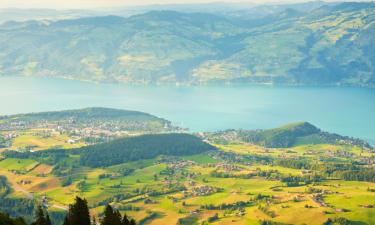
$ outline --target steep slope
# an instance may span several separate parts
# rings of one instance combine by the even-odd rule
[[[86,80],[105,81],[114,81],[147,83],[168,80],[177,81],[178,75],[183,74],[183,70],[201,59],[215,55],[217,51],[209,42],[225,32],[238,29],[226,20],[211,15],[201,14],[184,14],[166,11],[167,12],[152,12],[127,19],[113,16],[61,21],[53,23],[29,22],[27,26],[15,25],[14,28],[4,25],[0,35],[0,48],[3,53],[0,57],[2,62],[0,74],[7,75],[44,75],[64,77]],[[215,28],[220,27],[221,31]]]
[[[178,83],[193,84],[219,82],[243,82],[299,84],[375,86],[375,58],[374,54],[375,30],[375,3],[348,3],[323,5],[320,1],[308,11],[305,5],[277,6],[262,6],[263,13],[259,16],[250,17],[245,13],[235,12],[219,16],[206,13],[185,13],[170,11],[155,11],[126,18],[111,16],[85,18],[53,22],[48,21],[9,22],[0,26],[0,75],[49,76],[105,82],[146,83]]]
[[[290,16],[253,29],[251,35],[247,35],[242,41],[244,47],[234,54],[222,60],[211,61],[202,65],[195,73],[200,80],[224,79],[233,78],[242,81],[305,84],[337,84],[362,85],[373,86],[374,68],[374,60],[371,52],[375,52],[372,45],[374,37],[370,35],[373,29],[375,19],[374,14],[375,4],[355,3],[346,3],[336,6],[324,6],[302,16]],[[214,71],[221,67],[220,72]]]

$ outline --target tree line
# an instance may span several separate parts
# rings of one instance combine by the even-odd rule
[[[348,181],[362,181],[371,182],[375,182],[375,170],[362,170],[358,171],[349,171],[337,172],[334,174],[341,178]]]
[[[76,154],[80,154],[80,161],[81,165],[93,167],[98,167],[109,166],[137,160],[154,158],[159,155],[165,155],[178,156],[196,154],[217,149],[213,146],[204,142],[199,138],[195,136],[187,134],[156,134],[152,135],[145,135],[127,138],[123,138],[106,143],[83,147],[76,150]]]
[[[69,206],[69,210],[66,214],[62,225],[136,225],[136,220],[128,218],[126,214],[122,215],[119,211],[108,204],[105,208],[102,219],[98,220],[94,217],[91,218],[87,202],[86,200],[76,196],[75,202]],[[29,225],[54,225],[51,220],[50,215],[40,204],[36,209],[34,221]],[[15,218],[11,218],[8,214],[0,213],[0,225],[28,225],[22,217]]]

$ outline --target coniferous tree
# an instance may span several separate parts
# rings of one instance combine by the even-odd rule
[[[88,208],[87,201],[77,196],[74,204],[69,206],[69,210],[64,220],[64,221],[63,225],[91,225],[89,210]]]
[[[102,220],[101,225],[121,225],[121,215],[119,211],[118,210],[114,210],[110,205],[107,205],[104,212],[104,216]]]
[[[73,210],[71,215],[72,217],[70,222],[71,224],[69,225],[91,225],[90,216],[88,207],[87,202],[86,200],[79,197],[76,197],[75,203],[72,208]]]
[[[52,223],[50,219],[50,217],[47,211],[46,213],[46,225],[52,225]]]
[[[39,205],[37,208],[35,217],[35,221],[30,225],[47,225],[47,221],[45,216],[44,213],[42,206]]]
[[[87,200],[76,197],[75,203],[69,206],[69,210],[67,214],[64,219],[63,225],[91,225],[89,210],[87,204]],[[122,218],[120,211],[113,209],[111,205],[107,205],[104,211],[104,215],[101,221],[100,220],[100,225],[137,225],[134,219],[129,220],[125,214]],[[96,219],[97,218],[93,217],[93,223],[92,225],[96,225]],[[41,224],[44,225],[50,225],[48,224]],[[39,225],[38,223],[34,225]]]
[[[69,217],[70,216],[66,215],[63,222],[63,225],[70,225],[69,218]]]
[[[122,225],[130,225],[130,223],[129,219],[128,219],[126,214],[125,213],[122,219],[121,224]]]
[[[115,210],[114,213],[114,223],[112,224],[117,225],[121,225],[122,219],[121,212],[120,214],[119,210]]]
[[[133,219],[131,219],[129,223],[129,225],[136,225],[136,221]]]

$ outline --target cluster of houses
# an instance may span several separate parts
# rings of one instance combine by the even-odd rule
[[[228,163],[217,163],[216,166],[216,170],[224,170],[226,172],[241,171],[244,169],[242,168],[241,167],[234,164]]]
[[[22,131],[34,129],[40,129],[50,133],[55,133],[66,134],[72,138],[67,142],[73,144],[82,138],[105,139],[110,139],[125,136],[137,135],[150,132],[150,122],[146,120],[145,121],[117,120],[75,120],[71,118],[70,119],[58,120],[54,121],[46,120],[25,121],[21,120],[11,120],[0,123],[0,131],[6,132],[4,138],[9,140],[17,137],[18,131]],[[166,122],[163,129],[175,129]]]
[[[21,181],[17,182],[18,184],[23,185],[27,185],[32,183],[32,181],[28,180],[19,180]]]
[[[221,190],[219,188],[205,185],[202,186],[194,187],[193,187],[190,194],[193,196],[203,196],[210,195],[214,193],[220,192]],[[187,192],[186,195],[188,195]]]
[[[368,165],[373,165],[375,162],[375,158],[373,155],[372,157],[359,155],[359,156],[349,151],[343,150],[339,150],[335,151],[328,151],[327,154],[330,157],[338,157],[354,159],[353,158],[359,159],[357,160],[363,164]]]

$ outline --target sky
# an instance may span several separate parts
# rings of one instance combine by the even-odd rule
[[[126,6],[157,4],[194,3],[205,3],[214,1],[212,0],[0,0],[0,8],[52,8],[59,9],[98,8],[106,8]],[[239,2],[262,3],[282,3],[299,2],[304,0],[247,0],[218,0],[221,2]]]

